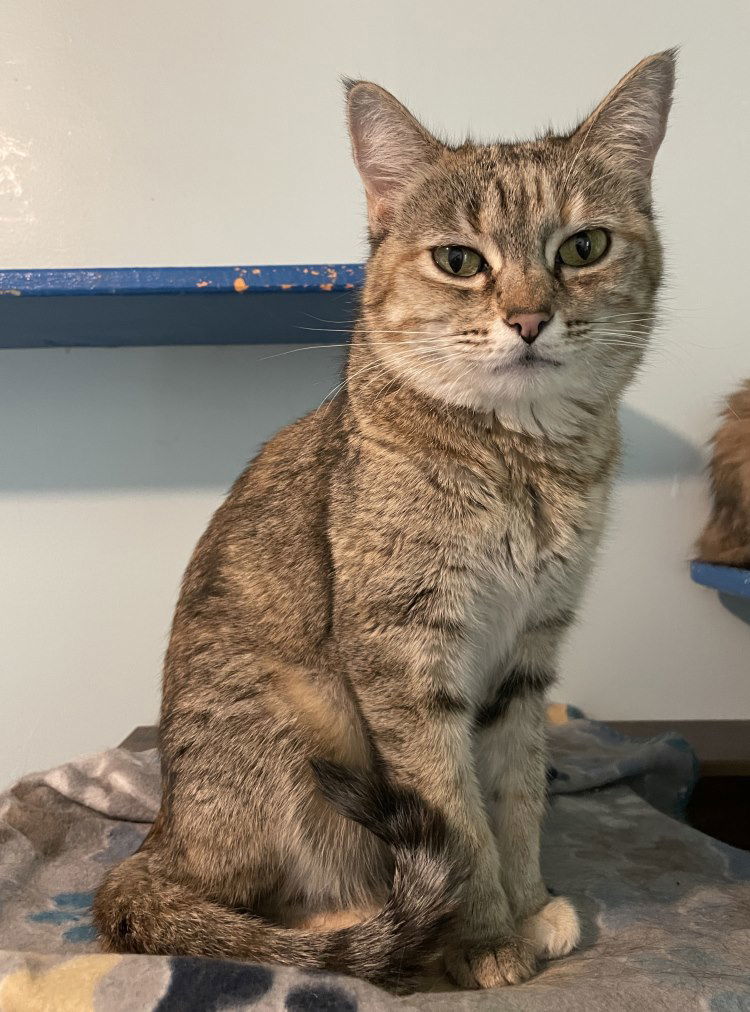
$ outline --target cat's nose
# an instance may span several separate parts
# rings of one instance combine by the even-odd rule
[[[530,345],[534,342],[539,335],[552,318],[552,314],[548,312],[524,312],[517,313],[506,318],[505,322],[514,329],[523,340],[525,342]]]

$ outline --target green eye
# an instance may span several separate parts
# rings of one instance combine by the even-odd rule
[[[471,277],[483,270],[486,265],[481,255],[472,249],[464,246],[456,245],[440,246],[433,250],[433,258],[438,267],[452,276],[465,277]]]
[[[584,267],[592,264],[600,259],[609,248],[609,235],[604,229],[591,229],[576,233],[567,239],[559,248],[557,256],[559,262],[571,267]]]

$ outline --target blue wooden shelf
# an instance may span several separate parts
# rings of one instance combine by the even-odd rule
[[[750,598],[750,570],[721,565],[715,565],[694,560],[691,564],[691,577],[694,582],[732,596]]]
[[[361,264],[161,268],[124,268],[0,271],[0,348],[157,346],[166,345],[283,343],[340,343],[356,314],[356,299],[365,273]]]

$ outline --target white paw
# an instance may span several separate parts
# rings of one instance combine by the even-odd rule
[[[529,941],[538,958],[557,958],[569,954],[577,945],[580,939],[580,926],[578,916],[570,901],[563,897],[554,897],[536,914],[531,916],[524,921],[521,927],[521,935]]]

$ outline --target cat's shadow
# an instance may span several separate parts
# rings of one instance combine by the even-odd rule
[[[0,379],[0,430],[4,433],[0,493],[122,489],[226,489],[263,442],[285,424],[319,405],[335,384],[342,362],[342,351],[335,348],[275,348],[239,347],[63,351],[55,350],[9,352]],[[700,472],[702,464],[700,449],[667,426],[626,406],[621,411],[625,446],[621,481],[662,480]]]
[[[621,480],[626,481],[673,478],[700,474],[704,466],[704,458],[699,447],[662,423],[623,404],[620,411],[623,439],[623,457],[621,473]]]

